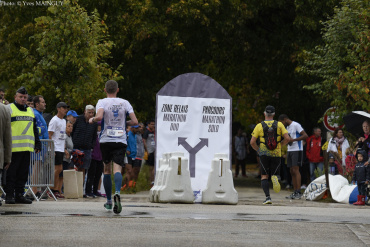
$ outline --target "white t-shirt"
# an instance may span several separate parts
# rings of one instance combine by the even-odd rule
[[[301,135],[300,133],[304,130],[300,124],[294,121],[292,121],[292,123],[286,128],[290,137],[293,139],[299,138]],[[302,140],[300,141],[296,141],[291,144],[293,145],[289,145],[288,143],[288,152],[291,151],[302,151],[303,149],[303,144]]]
[[[65,139],[67,138],[66,129],[66,123],[65,119],[61,119],[57,116],[54,116],[51,120],[48,127],[48,131],[54,132],[53,136],[52,134],[52,139],[54,142],[54,148],[56,152],[64,152],[65,146]]]
[[[104,109],[103,119],[102,126],[102,131],[100,137],[100,143],[113,142],[118,142],[122,143],[127,144],[126,135],[126,115],[134,112],[132,107],[130,103],[126,100],[119,98],[106,98],[99,100],[96,106],[96,112],[100,109]]]

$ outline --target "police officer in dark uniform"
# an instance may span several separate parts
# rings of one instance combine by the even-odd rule
[[[39,139],[35,116],[34,117],[33,109],[26,105],[28,94],[25,88],[22,87],[17,90],[15,97],[15,102],[9,105],[11,114],[12,144],[12,154],[11,163],[7,171],[5,191],[6,193],[5,204],[12,204],[18,203],[23,204],[32,204],[31,200],[27,199],[23,196],[24,188],[27,181],[29,170],[31,152],[40,152],[41,148],[41,143]]]

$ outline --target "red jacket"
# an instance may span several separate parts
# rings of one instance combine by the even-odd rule
[[[312,135],[306,139],[307,146],[306,149],[306,156],[310,162],[314,163],[323,162],[324,160],[322,153],[322,138],[320,137],[315,137],[315,135]]]

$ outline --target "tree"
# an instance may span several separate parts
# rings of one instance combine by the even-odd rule
[[[71,105],[76,109],[81,110],[88,104],[95,104],[99,98],[104,97],[103,87],[105,81],[116,76],[109,65],[105,61],[109,56],[113,43],[108,40],[108,31],[106,26],[100,18],[98,13],[94,10],[90,15],[74,1],[64,1],[62,6],[49,6],[48,11],[49,15],[36,18],[34,26],[36,30],[34,34],[30,39],[32,43],[28,48],[24,47],[20,47],[20,52],[24,57],[25,67],[22,72],[17,78],[17,81],[14,86],[24,85],[31,93],[44,95],[49,106],[49,110],[54,108],[57,102],[64,101]]]
[[[335,13],[333,17],[324,22],[323,35],[324,44],[303,53],[301,57],[303,64],[299,71],[310,75],[317,79],[317,82],[307,86],[306,87],[322,97],[330,100],[332,106],[336,106],[336,114],[340,117],[337,119],[342,120],[341,117],[349,111],[356,110],[368,110],[370,107],[370,97],[369,56],[370,34],[369,30],[370,18],[370,5],[369,1],[361,0],[345,0],[341,2],[341,6],[335,8]]]

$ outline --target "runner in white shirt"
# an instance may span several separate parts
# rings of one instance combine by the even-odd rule
[[[90,124],[102,120],[102,129],[100,137],[100,144],[104,165],[104,177],[103,182],[107,197],[107,203],[104,204],[105,209],[110,210],[112,209],[112,201],[111,197],[112,191],[111,168],[112,170],[111,162],[113,162],[113,167],[115,186],[114,205],[113,209],[114,213],[119,214],[122,210],[120,199],[120,190],[122,183],[122,176],[121,171],[124,164],[124,159],[127,145],[125,125],[132,126],[137,125],[138,122],[132,107],[130,103],[126,100],[116,97],[119,90],[117,81],[110,80],[106,82],[104,91],[106,92],[107,98],[99,100],[96,106],[97,113],[95,117],[89,119]],[[131,120],[126,121],[126,114],[128,114]]]
[[[290,120],[286,114],[279,115],[279,121],[283,123],[287,130],[291,139],[288,145],[287,161],[287,165],[290,169],[294,191],[290,196],[286,197],[288,199],[301,199],[302,194],[300,190],[301,188],[301,176],[299,168],[303,165],[303,140],[307,140],[308,136],[300,124],[294,121]]]
[[[63,160],[65,148],[65,140],[67,136],[66,133],[66,123],[65,119],[63,119],[67,112],[69,107],[66,103],[60,101],[57,105],[57,111],[58,111],[57,115],[52,118],[49,124],[48,129],[49,139],[52,139],[54,141],[55,161],[54,184],[54,188],[50,188],[57,198],[65,198],[58,189],[62,187],[59,183],[59,175],[63,170]]]

